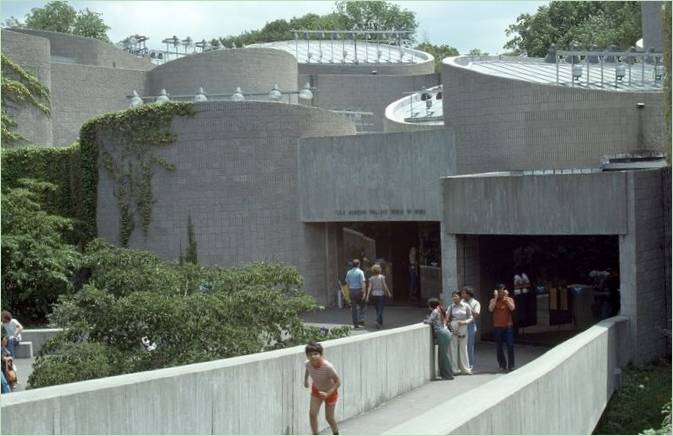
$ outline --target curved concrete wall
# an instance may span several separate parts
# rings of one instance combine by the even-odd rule
[[[383,120],[386,107],[405,93],[437,85],[439,80],[438,76],[433,73],[420,75],[357,75],[353,74],[333,75],[323,74],[310,76],[300,75],[300,83],[310,82],[317,89],[313,103],[316,106],[324,108],[341,110],[346,109],[373,113],[372,126],[366,130],[383,132]]]
[[[247,102],[209,102],[196,105],[197,114],[192,118],[175,117],[171,129],[177,136],[176,142],[156,153],[176,165],[176,171],[170,172],[156,168],[152,183],[155,202],[147,239],[138,225],[128,244],[134,248],[148,249],[167,259],[176,259],[187,246],[187,220],[190,215],[194,226],[200,263],[227,266],[256,261],[280,261],[295,264],[304,275],[306,290],[326,304],[324,234],[321,225],[305,225],[300,222],[297,180],[297,141],[303,137],[356,134],[353,124],[341,116],[316,108],[279,103]],[[119,213],[110,178],[105,170],[100,170],[97,222],[100,236],[117,244],[119,231]],[[119,150],[115,137],[98,138],[111,151]]]
[[[2,45],[2,53],[29,72],[35,75],[41,83],[51,90],[50,42],[46,39],[25,34],[2,29],[1,33]],[[17,132],[23,135],[30,143],[40,145],[52,145],[53,141],[52,132],[52,119],[40,111],[30,106],[14,107],[8,105],[7,109],[17,123]]]
[[[11,29],[14,31],[45,38],[50,41],[52,62],[81,64],[112,68],[150,70],[155,67],[148,58],[139,58],[121,50],[112,44],[91,38],[57,32],[29,29]]]
[[[163,87],[171,94],[192,95],[202,86],[207,93],[218,94],[232,94],[236,87],[241,87],[244,92],[269,92],[276,83],[281,90],[295,90],[297,86],[297,64],[294,56],[281,50],[261,48],[248,48],[232,50],[218,50],[184,57],[159,66],[149,73],[149,81],[148,92],[152,95],[158,95]]]
[[[438,121],[419,123],[405,122],[402,115],[400,115],[400,109],[409,106],[409,95],[396,101],[388,105],[385,110],[383,121],[383,128],[385,133],[400,132],[410,132],[426,130],[432,130],[445,127],[443,121]],[[420,93],[411,95],[415,102],[420,100]]]
[[[455,127],[458,160],[457,169],[459,174],[500,170],[586,167],[598,167],[602,155],[635,150],[639,147],[664,151],[663,93],[659,92],[634,93],[573,89],[552,85],[542,85],[477,73],[444,60],[442,77],[443,85],[443,109],[446,127]],[[640,112],[636,107],[637,102],[644,102],[646,106]]]

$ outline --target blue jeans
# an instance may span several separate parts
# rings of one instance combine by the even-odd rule
[[[506,327],[494,327],[494,333],[497,349],[497,359],[501,369],[515,369],[513,334],[513,326],[508,326]],[[507,358],[506,360],[503,350],[503,344],[506,344],[507,348]]]
[[[385,300],[384,302],[385,296],[373,296],[374,302],[375,302],[376,312],[376,320],[377,324],[382,325],[383,323],[383,315]]]
[[[1,376],[2,374],[1,387],[1,393],[3,394],[10,393],[11,391],[11,389],[8,383],[4,374],[4,372],[0,372]]]
[[[363,293],[361,288],[357,289],[350,289],[351,308],[352,314],[352,320],[354,327],[358,327],[360,322],[364,322],[366,314],[366,303],[363,298]]]
[[[475,363],[475,358],[474,354],[476,334],[477,330],[476,321],[467,324],[467,333],[468,339],[467,345],[468,351],[468,360],[470,368],[473,368]]]
[[[14,337],[10,337],[12,338],[8,338],[8,341],[7,348],[9,352],[12,357],[15,357],[15,348],[19,343],[19,341]]]

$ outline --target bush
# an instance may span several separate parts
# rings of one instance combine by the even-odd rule
[[[311,340],[323,340],[349,335],[348,327],[325,332],[303,324],[299,314],[318,307],[314,299],[297,289],[302,283],[301,275],[292,266],[280,264],[252,264],[237,268],[203,267],[191,264],[180,265],[164,262],[147,252],[115,248],[101,241],[94,241],[88,248],[85,262],[91,273],[91,281],[75,294],[61,297],[50,318],[53,324],[66,329],[41,348],[40,359],[52,353],[59,355],[73,351],[66,345],[80,343],[95,343],[115,352],[111,375],[214,360],[303,344]],[[144,336],[157,345],[155,350],[147,351],[141,343]],[[35,367],[38,379],[53,380],[39,374],[42,369]],[[96,286],[111,283],[102,290]]]
[[[31,388],[35,388],[57,384],[66,383],[109,376],[113,374],[113,364],[112,351],[107,347],[99,343],[89,342],[82,343],[67,343],[62,345],[56,353],[37,357],[33,365],[33,371],[29,377],[28,382]]]
[[[56,189],[52,184],[21,179],[22,187],[10,188],[3,186],[2,195],[2,259],[2,294],[3,306],[14,313],[18,319],[26,321],[43,321],[48,313],[50,305],[56,302],[58,295],[72,291],[72,279],[79,266],[80,255],[74,246],[67,244],[62,234],[72,229],[72,220],[51,214],[44,211],[39,203],[42,193]]]

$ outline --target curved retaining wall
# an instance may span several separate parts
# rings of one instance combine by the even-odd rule
[[[123,51],[111,44],[92,38],[57,32],[29,29],[11,29],[15,31],[44,38],[50,40],[52,61],[62,63],[72,63],[113,68],[149,70],[155,67],[148,58],[140,58]]]
[[[133,248],[148,249],[167,259],[175,260],[187,246],[187,221],[190,214],[196,236],[199,263],[229,266],[258,261],[279,261],[295,264],[304,276],[306,290],[318,298],[322,305],[327,303],[324,248],[325,240],[322,225],[305,225],[300,222],[297,186],[297,141],[301,137],[353,135],[355,131],[353,124],[341,116],[316,108],[281,103],[244,101],[240,102],[211,102],[195,104],[197,114],[192,118],[175,117],[171,129],[177,136],[176,142],[156,153],[177,166],[173,173],[157,167],[152,182],[155,201],[147,238],[143,236],[140,226],[136,227],[129,244]],[[98,191],[97,222],[100,236],[115,243],[119,241],[119,212],[111,181],[105,170],[101,170]],[[114,137],[99,138],[111,152],[118,149]]]
[[[373,113],[372,125],[365,130],[383,132],[383,120],[386,107],[392,102],[397,100],[407,92],[437,85],[439,78],[435,73],[419,75],[359,75],[351,74],[335,75],[322,74],[310,76],[300,75],[300,83],[310,82],[318,89],[312,104],[318,107],[341,110],[346,109]]]
[[[264,48],[248,48],[232,50],[220,50],[187,56],[159,66],[149,73],[149,81],[148,92],[152,95],[158,95],[163,87],[171,94],[182,95],[194,95],[199,87],[203,87],[206,93],[219,94],[232,94],[237,87],[241,87],[243,92],[269,92],[276,83],[281,90],[295,90],[297,86],[297,65],[295,57],[284,51]]]
[[[502,170],[591,167],[598,167],[602,155],[635,150],[639,147],[664,151],[663,94],[659,92],[633,93],[563,88],[559,86],[536,84],[478,73],[455,65],[448,58],[443,65],[443,113],[446,127],[455,127],[459,174]],[[637,102],[645,102],[645,108],[639,111],[636,107]]]
[[[557,346],[532,362],[505,376],[489,382],[438,405],[414,419],[387,431],[383,434],[431,434],[435,435],[464,434],[591,434],[616,386],[615,370],[627,363],[624,350],[628,349],[627,318],[619,316],[605,320]]]
[[[306,434],[310,432],[308,421],[309,392],[303,385],[305,355],[303,346],[197,364],[99,379],[2,395],[2,434]],[[429,382],[433,375],[433,345],[428,325],[416,325],[323,342],[326,358],[336,366],[342,381],[335,416],[339,422],[359,415],[401,394]],[[385,371],[372,362],[381,362],[382,356],[396,356],[386,361]],[[327,427],[322,412],[319,417],[319,428]]]
[[[2,53],[38,78],[41,83],[51,90],[50,42],[44,38],[2,29],[1,33],[2,47]],[[52,130],[52,119],[37,109],[30,106],[23,106],[17,109],[8,104],[7,109],[17,123],[17,132],[23,135],[31,144],[46,145],[52,145],[53,141]]]

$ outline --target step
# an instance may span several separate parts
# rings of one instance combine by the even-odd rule
[[[33,343],[30,341],[22,341],[16,345],[14,352],[14,358],[33,358]]]

